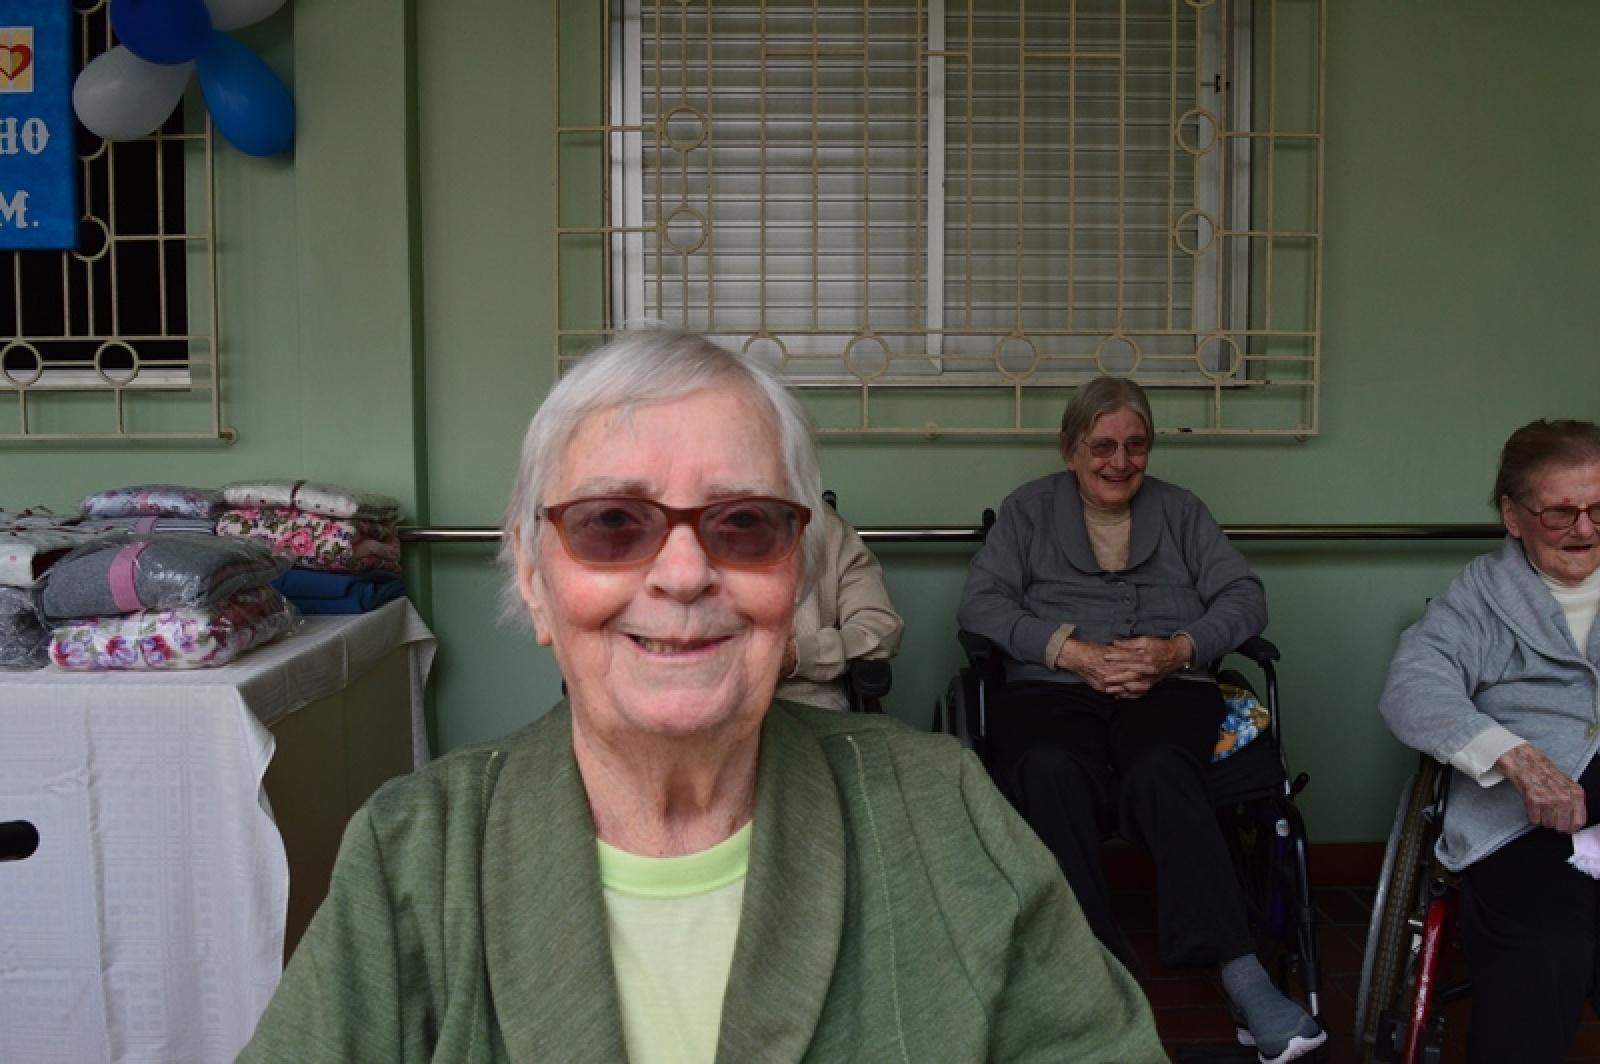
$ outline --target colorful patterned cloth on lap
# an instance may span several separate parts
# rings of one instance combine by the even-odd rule
[[[400,568],[400,547],[396,525],[356,519],[341,519],[289,509],[265,509],[243,508],[226,511],[216,522],[216,535],[261,543],[292,559],[296,567],[344,572],[359,572],[375,569],[398,572]]]
[[[223,492],[228,508],[251,510],[268,508],[294,510],[304,513],[391,523],[398,520],[399,504],[397,500],[386,495],[357,491],[319,482],[281,479],[237,481],[225,486]]]
[[[160,670],[214,667],[228,664],[253,647],[270,642],[293,628],[297,614],[279,592],[267,587],[246,591],[217,607],[143,611],[126,615],[89,618],[55,628],[49,643],[49,658],[59,667],[71,670]]]
[[[1229,713],[1220,726],[1212,761],[1220,761],[1236,753],[1270,728],[1270,713],[1250,690],[1223,682],[1219,687]]]
[[[198,489],[173,485],[140,485],[97,492],[84,498],[80,504],[80,513],[89,518],[113,518],[151,516],[161,517],[212,518],[226,506],[221,492],[211,489]]]
[[[260,545],[208,535],[184,533],[103,536],[74,550],[53,565],[40,593],[44,615],[54,620],[187,607],[205,607],[220,603],[244,591],[263,587],[287,568],[288,563]]]

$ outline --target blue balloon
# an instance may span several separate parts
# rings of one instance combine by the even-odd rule
[[[247,48],[223,32],[214,32],[210,41],[198,57],[197,64],[203,97],[218,130],[238,150],[254,156],[270,156],[287,150],[292,145],[294,130],[294,104],[288,89],[267,64]]]
[[[213,31],[208,10],[203,0],[112,0],[110,7],[111,25],[123,45],[136,56],[152,63],[173,65],[193,61],[207,45]]]

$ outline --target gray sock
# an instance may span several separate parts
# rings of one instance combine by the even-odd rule
[[[1295,1038],[1310,1040],[1320,1032],[1319,1026],[1299,1005],[1279,992],[1254,954],[1248,954],[1221,965],[1221,973],[1225,991],[1236,1009],[1242,1015],[1263,1059],[1270,1060],[1279,1056]]]

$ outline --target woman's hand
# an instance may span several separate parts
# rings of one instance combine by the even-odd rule
[[[1510,749],[1496,761],[1495,767],[1507,777],[1522,797],[1529,820],[1533,825],[1571,834],[1583,828],[1587,821],[1586,797],[1582,787],[1562,772],[1541,752],[1529,743],[1524,742]]]
[[[1069,639],[1063,643],[1057,658],[1056,667],[1074,672],[1094,689],[1117,698],[1131,699],[1144,695],[1157,683],[1187,663],[1193,649],[1184,635],[1170,639],[1155,637],[1139,637],[1105,644]]]

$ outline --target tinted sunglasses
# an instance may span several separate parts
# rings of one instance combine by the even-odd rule
[[[1119,440],[1100,438],[1092,440],[1083,440],[1083,446],[1096,459],[1107,459],[1115,454],[1119,446]],[[1120,446],[1125,450],[1129,458],[1135,459],[1148,455],[1152,444],[1148,438],[1135,436],[1121,442]]]
[[[810,510],[794,502],[774,497],[746,496],[720,500],[703,506],[682,509],[666,506],[651,499],[629,496],[602,496],[575,499],[541,508],[538,515],[552,522],[567,552],[580,563],[597,568],[624,568],[645,565],[660,553],[673,527],[689,523],[707,557],[716,565],[736,569],[761,569],[779,565],[793,554],[810,519]]]

